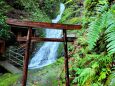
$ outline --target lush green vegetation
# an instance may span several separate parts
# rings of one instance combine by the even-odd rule
[[[114,20],[115,16],[115,10],[114,5],[110,4],[110,2],[106,0],[93,0],[95,1],[89,0],[85,0],[84,2],[83,19],[83,23],[82,21],[83,27],[83,34],[77,36],[79,36],[79,37],[76,42],[76,45],[78,48],[77,52],[74,53],[71,60],[70,65],[72,66],[70,69],[71,77],[74,78],[72,82],[74,84],[78,84],[78,86],[101,86],[105,85],[106,86],[105,81],[106,83],[106,80],[111,73],[112,67],[112,62],[114,58],[115,49],[113,44],[115,40],[114,39],[114,32],[115,26],[114,28],[115,22]],[[71,48],[72,44],[70,47]]]
[[[73,52],[71,53],[69,62],[70,72],[71,86],[77,85],[79,86],[114,86],[114,82],[112,82],[112,85],[110,85],[110,82],[115,79],[114,67],[113,67],[112,63],[115,58],[114,59],[115,49],[115,2],[110,0],[62,0],[63,4],[64,2],[66,6],[66,8],[60,21],[60,23],[67,24],[82,24],[83,28],[79,31],[68,31],[68,33],[72,33],[76,34],[77,38],[74,43],[74,44],[69,43],[69,49],[68,47],[69,52]],[[27,13],[27,15],[22,16],[21,14],[19,18],[19,19],[23,19],[28,20],[46,22],[51,22],[51,19],[55,17],[58,13],[60,0],[17,0],[12,3],[7,3],[3,0],[0,1],[0,6],[4,6],[0,10],[0,39],[8,41],[9,40],[13,37],[12,33],[8,31],[9,27],[5,24],[5,20],[8,16],[5,15],[12,10],[18,9]],[[52,83],[59,84],[55,80],[53,81],[55,74],[46,72],[49,68],[50,71],[53,68],[49,67],[47,68],[46,68],[45,74],[49,74],[47,78],[51,79]],[[64,70],[61,75],[59,80],[60,84],[61,85],[65,84],[64,75]],[[35,71],[33,75],[40,76],[42,75],[43,70],[40,71],[42,72],[36,72]],[[58,66],[58,65],[62,64],[63,66],[63,62],[59,62],[60,64],[57,64],[58,62],[53,66]],[[15,79],[17,79],[17,75],[16,77],[14,75],[14,79],[11,80],[15,83]],[[10,81],[10,79],[6,77],[5,78],[3,83],[5,83],[5,79],[6,80]],[[1,77],[3,76],[0,76],[0,83],[2,79]],[[3,86],[7,86],[10,84],[4,85],[0,85]],[[41,33],[44,31],[37,31]],[[28,79],[31,81],[34,79]],[[17,3],[18,7],[14,5],[16,5]],[[45,76],[43,79],[47,77]],[[37,85],[39,84],[37,81]],[[33,82],[31,85],[34,84]],[[60,49],[59,52],[60,54]],[[39,83],[42,84],[44,83]]]
[[[19,78],[19,75],[7,73],[1,76],[0,77],[0,86],[12,86],[13,84],[17,84],[16,83]]]
[[[8,10],[11,10],[11,7],[10,6],[6,4],[4,0],[2,0],[0,1],[0,5],[2,8],[0,10],[0,39],[8,41],[6,40],[9,40],[11,38],[10,34],[11,33],[7,31],[9,27],[8,26],[5,22],[6,17],[7,18],[4,14],[8,12]]]

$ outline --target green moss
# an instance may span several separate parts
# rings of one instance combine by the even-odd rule
[[[1,76],[0,77],[0,86],[11,86],[16,83],[19,78],[19,75],[7,73]]]

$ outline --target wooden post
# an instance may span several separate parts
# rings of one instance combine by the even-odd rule
[[[63,30],[63,34],[64,38],[63,36],[64,40],[64,49],[65,61],[64,59],[65,63],[65,76],[66,82],[66,86],[70,86],[69,77],[69,72],[68,59],[68,55],[67,42],[67,34],[66,30]]]
[[[29,55],[30,48],[31,40],[32,29],[33,28],[29,27],[27,36],[26,47],[24,60],[23,67],[23,73],[22,86],[26,86],[27,78],[28,73],[28,69]]]

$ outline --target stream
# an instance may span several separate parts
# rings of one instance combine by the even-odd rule
[[[57,56],[57,51],[60,43],[58,42],[45,42],[41,47],[35,54],[32,58],[30,62],[28,67],[30,68],[28,69],[33,69],[40,68],[55,62],[57,58],[58,54]],[[50,29],[47,28],[46,31],[46,38],[61,38],[62,30]],[[60,12],[59,16],[58,14],[56,18],[52,20],[52,23],[56,23],[60,21],[58,20],[60,20],[63,13],[65,9],[65,7],[63,3],[60,3]]]

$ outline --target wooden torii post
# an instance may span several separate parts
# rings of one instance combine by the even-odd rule
[[[59,42],[64,42],[64,49],[65,61],[64,59],[65,65],[65,72],[66,86],[70,86],[69,76],[69,72],[68,59],[68,55],[67,42],[71,42],[73,40],[68,40],[67,35],[66,29],[67,30],[78,30],[82,28],[81,25],[70,25],[64,24],[52,23],[38,22],[26,21],[22,21],[15,19],[7,19],[6,23],[12,26],[25,27],[29,28],[28,29],[28,31],[27,38],[22,39],[26,41],[26,47],[24,60],[23,67],[23,73],[22,86],[26,86],[27,79],[28,69],[29,55],[30,45],[32,40],[40,41],[44,41]],[[56,29],[63,30],[63,38],[47,38],[33,37],[35,38],[31,37],[32,31],[33,26],[35,28],[41,28]]]

